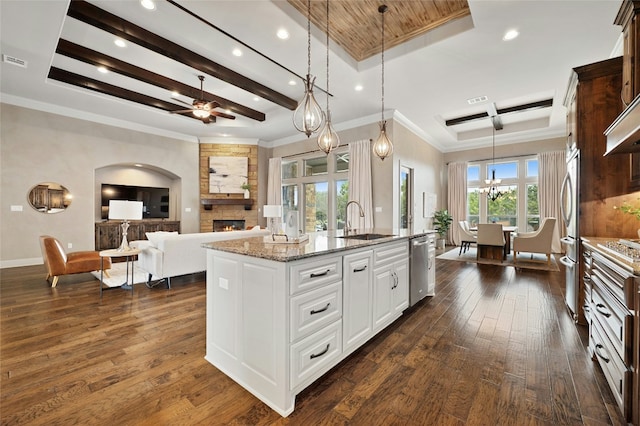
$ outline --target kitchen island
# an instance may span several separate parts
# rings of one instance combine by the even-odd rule
[[[261,237],[202,244],[207,250],[206,359],[281,415],[286,416],[293,412],[296,395],[386,327],[395,321],[409,305],[409,240],[435,231],[410,234],[398,231],[378,229],[345,238],[340,233],[322,232],[311,234],[308,241],[296,244],[268,243]]]

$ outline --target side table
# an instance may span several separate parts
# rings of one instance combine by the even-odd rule
[[[119,288],[130,290],[133,296],[134,272],[134,266],[135,256],[139,254],[142,251],[138,249],[132,249],[125,251],[120,251],[117,249],[110,249],[98,252],[101,258],[100,294],[101,299],[104,285],[102,268],[105,256],[111,259],[125,257],[126,267],[125,281]],[[131,281],[129,281],[129,272],[131,277]],[[118,287],[109,287],[109,289],[114,288]]]

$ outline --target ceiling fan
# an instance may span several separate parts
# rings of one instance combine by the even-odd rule
[[[215,101],[208,102],[204,98],[203,84],[205,76],[201,75],[197,75],[200,81],[200,99],[194,99],[191,105],[177,98],[172,99],[190,106],[190,109],[169,111],[172,113],[182,114],[191,112],[196,117],[200,119],[203,123],[207,124],[216,120],[210,117],[223,117],[234,121],[236,117],[222,112],[215,111],[215,108],[221,107],[219,103]]]

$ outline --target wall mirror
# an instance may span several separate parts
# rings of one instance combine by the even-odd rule
[[[28,199],[31,206],[37,211],[48,214],[62,212],[71,204],[72,197],[67,188],[59,184],[50,182],[44,182],[36,185],[31,189],[28,195]]]

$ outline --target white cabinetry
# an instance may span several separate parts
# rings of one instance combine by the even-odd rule
[[[408,240],[373,245],[374,249],[364,247],[286,262],[210,249],[207,253],[206,360],[283,416],[289,415],[294,409],[295,395],[333,367],[400,315],[408,305]]]
[[[350,353],[369,339],[373,332],[372,313],[372,307],[373,293],[372,282],[373,250],[344,255],[344,261],[343,304],[344,308],[343,327],[343,348],[345,352]]]
[[[408,272],[408,243],[404,241],[399,243],[384,245],[374,250],[373,295],[373,331],[376,333],[401,315],[402,311],[407,308],[409,303]]]

